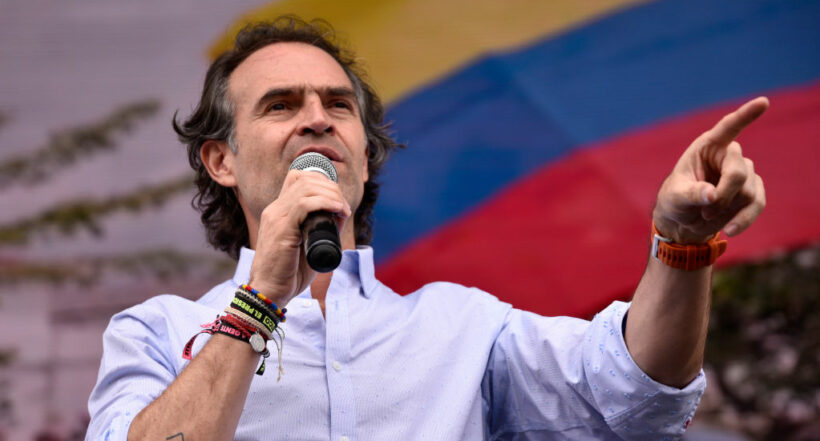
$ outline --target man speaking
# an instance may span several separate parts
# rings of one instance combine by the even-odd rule
[[[765,97],[750,101],[694,140],[661,186],[646,233],[653,241],[646,269],[631,303],[615,302],[590,321],[564,317],[544,317],[516,309],[479,290],[440,281],[401,297],[374,278],[371,216],[378,193],[378,172],[397,145],[387,134],[382,105],[357,67],[354,55],[338,47],[328,25],[287,17],[246,28],[236,38],[235,47],[215,60],[208,70],[201,100],[188,119],[173,125],[187,148],[199,191],[195,199],[211,245],[238,259],[235,275],[194,302],[170,294],[156,297],[113,316],[104,336],[104,352],[97,383],[89,401],[91,420],[87,440],[479,440],[670,440],[679,438],[690,421],[706,384],[701,370],[709,310],[712,264],[727,247],[720,230],[732,237],[747,228],[765,207],[764,184],[734,138],[769,107]],[[334,271],[318,272],[306,260],[311,219],[319,217],[337,231],[341,260]],[[313,154],[324,165],[299,167],[294,160]]]

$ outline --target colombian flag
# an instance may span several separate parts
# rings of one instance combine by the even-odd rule
[[[281,1],[248,14],[211,49],[220,52],[243,23],[273,18],[284,13],[328,20],[356,50],[388,108],[396,138],[409,146],[389,161],[382,175],[382,192],[376,208],[374,245],[379,278],[398,292],[407,293],[430,281],[445,280],[482,288],[517,307],[548,315],[587,316],[616,298],[628,298],[641,276],[648,254],[651,209],[660,184],[691,141],[748,98],[767,94],[773,107],[738,138],[767,187],[767,209],[750,229],[731,240],[719,266],[763,258],[778,252],[818,242],[820,233],[820,2],[814,0],[672,1],[596,0],[449,0],[338,1]]]

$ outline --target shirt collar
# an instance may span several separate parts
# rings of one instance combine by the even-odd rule
[[[366,246],[361,246],[354,250],[344,250],[341,265],[334,271],[343,271],[353,273],[358,273],[358,277],[361,284],[363,294],[366,298],[370,298],[377,285],[373,259],[373,251],[372,247]],[[246,283],[249,279],[250,270],[256,251],[243,247],[240,251],[239,259],[233,279],[237,286]]]

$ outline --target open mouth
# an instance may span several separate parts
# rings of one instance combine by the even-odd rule
[[[298,151],[295,157],[301,156],[306,153],[313,152],[321,154],[326,157],[332,161],[337,162],[343,162],[340,154],[333,148],[326,146],[314,146],[307,146],[303,148]]]

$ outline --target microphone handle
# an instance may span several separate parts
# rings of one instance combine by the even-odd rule
[[[321,273],[331,272],[341,263],[342,253],[338,229],[334,214],[324,211],[309,213],[302,225],[303,242],[305,249],[306,260],[312,269]]]

